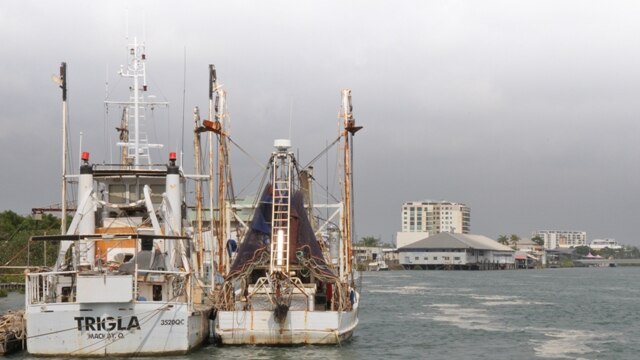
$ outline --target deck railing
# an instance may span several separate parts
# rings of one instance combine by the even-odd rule
[[[115,273],[104,272],[100,273],[87,273],[83,274],[76,271],[55,271],[51,272],[26,273],[26,284],[25,288],[27,305],[58,303],[76,303],[76,294],[77,276],[92,276],[99,277],[107,275],[119,275]],[[155,277],[155,281],[159,282],[167,281],[166,276],[171,275],[175,277],[177,281],[174,278],[173,298],[180,296],[176,292],[183,293],[187,289],[190,272],[180,271],[152,270],[139,269],[132,275],[126,275],[133,277],[133,283],[131,288],[132,294],[132,299],[137,299],[138,287],[138,283],[142,281],[154,281],[151,277]],[[71,279],[68,281],[69,293],[65,294],[58,293],[57,289],[60,284],[61,280],[67,278]],[[65,283],[62,287],[68,287]],[[176,288],[175,284],[180,284]]]

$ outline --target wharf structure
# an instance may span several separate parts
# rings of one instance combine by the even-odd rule
[[[483,235],[447,233],[441,233],[423,239],[405,246],[398,248],[400,264],[406,269],[447,270],[484,270],[515,269],[515,250]]]

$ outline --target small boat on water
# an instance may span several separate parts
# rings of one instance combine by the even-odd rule
[[[378,266],[377,271],[387,271],[390,269],[384,260],[380,260],[378,263]]]
[[[311,191],[312,175],[309,167],[301,168],[291,149],[291,142],[287,139],[275,140],[275,151],[271,154],[266,175],[266,184],[259,195],[252,218],[240,243],[216,299],[215,334],[221,344],[235,345],[250,344],[275,345],[317,344],[338,344],[350,338],[358,324],[358,315],[360,300],[358,278],[352,253],[352,154],[351,145],[353,136],[361,127],[356,126],[352,113],[350,90],[342,90],[342,108],[340,118],[344,120],[338,139],[334,142],[341,150],[342,194],[340,203],[324,205],[334,212],[329,219],[318,221],[314,215]]]
[[[388,271],[389,267],[388,266],[384,260],[377,260],[379,261],[374,261],[369,263],[367,267],[369,271]]]
[[[203,261],[205,249],[202,220],[188,221],[185,214],[187,207],[186,181],[189,177],[176,163],[176,152],[171,152],[165,164],[152,164],[149,151],[154,145],[149,143],[141,129],[145,110],[159,104],[145,100],[146,78],[144,45],[136,41],[128,47],[129,62],[120,75],[132,80],[129,100],[117,103],[123,110],[120,131],[121,160],[116,164],[90,163],[89,152],[83,153],[79,176],[63,175],[63,204],[66,183],[72,178],[78,180],[77,207],[70,226],[63,235],[32,237],[34,241],[61,241],[56,265],[46,271],[26,272],[26,311],[27,349],[30,354],[41,356],[64,356],[79,357],[183,354],[201,345],[209,336],[211,306],[204,303],[212,282],[205,275],[212,272]],[[60,80],[66,110],[66,66],[63,62]]]

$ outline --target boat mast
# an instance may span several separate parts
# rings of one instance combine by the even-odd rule
[[[218,200],[219,218],[217,223],[218,227],[217,232],[218,236],[218,271],[222,273],[228,272],[229,263],[226,259],[226,255],[224,243],[229,237],[227,223],[227,193],[230,182],[229,175],[229,159],[227,137],[228,135],[225,120],[226,113],[225,109],[226,105],[226,92],[223,90],[218,90],[217,93],[215,111],[216,109],[216,124],[219,124],[220,131],[219,134],[218,167],[219,184],[218,191]]]
[[[194,149],[196,173],[199,178],[196,181],[195,186],[196,208],[196,213],[197,231],[196,238],[197,250],[196,255],[197,257],[196,262],[198,271],[200,271],[202,262],[201,256],[202,242],[202,203],[203,199],[202,190],[202,185],[200,176],[202,175],[201,150],[200,127],[200,119],[199,108],[196,106],[194,110]]]
[[[344,121],[344,130],[342,134],[344,138],[343,159],[344,172],[343,191],[343,201],[344,213],[342,219],[342,238],[345,245],[346,264],[346,273],[351,273],[353,269],[352,242],[353,231],[352,226],[353,217],[352,200],[352,196],[353,186],[352,181],[353,177],[352,170],[352,150],[351,145],[352,139],[355,133],[363,127],[355,125],[355,119],[352,113],[351,90],[347,89],[342,89],[342,107],[340,116]]]
[[[226,113],[226,92],[220,89],[221,86],[217,83],[217,77],[214,65],[209,64],[209,116],[210,120],[204,120],[201,127],[197,129],[198,132],[209,131],[209,191],[210,213],[212,232],[215,227],[215,237],[217,241],[213,258],[217,263],[217,267],[213,269],[221,274],[225,273],[229,265],[225,258],[224,243],[228,236],[228,211],[226,194],[231,187],[230,183],[229,158],[228,153],[226,125],[225,123]],[[213,136],[212,132],[218,135],[218,192],[217,196],[218,206],[218,218],[216,221],[214,215],[213,182]],[[215,92],[216,95],[215,102],[213,96]]]
[[[151,164],[150,151],[151,148],[162,148],[163,144],[150,144],[145,133],[142,131],[143,125],[141,122],[145,117],[145,112],[146,108],[161,105],[168,106],[168,102],[147,102],[144,98],[144,94],[148,89],[146,81],[146,56],[144,52],[145,46],[137,42],[137,38],[134,38],[134,43],[128,45],[128,51],[129,61],[127,67],[121,66],[119,73],[122,77],[133,78],[133,85],[130,89],[131,93],[129,101],[125,102],[104,101],[108,105],[113,104],[125,106],[126,117],[133,120],[126,120],[126,128],[123,126],[117,129],[125,139],[118,142],[118,146],[123,146],[126,150],[126,162],[122,165],[132,165],[137,168],[141,165],[141,158],[145,157],[149,166]],[[133,126],[133,136],[129,130],[129,126]]]
[[[226,92],[220,89],[217,80],[217,73],[214,65],[210,64],[209,67],[210,78],[209,85],[210,113],[210,119],[214,119],[212,125],[213,130],[210,134],[210,174],[213,179],[213,131],[218,135],[218,192],[217,197],[218,215],[218,219],[215,223],[216,227],[216,231],[217,247],[216,251],[217,257],[217,271],[221,274],[225,273],[227,269],[227,261],[225,261],[225,254],[224,243],[228,236],[227,232],[226,223],[227,208],[226,203],[228,158],[225,119],[226,114],[225,110]],[[213,93],[216,93],[215,103],[213,97]],[[213,184],[211,184],[211,192],[213,195]],[[213,207],[213,197],[212,199],[212,209]]]
[[[67,143],[67,97],[66,74],[66,62],[62,62],[60,68],[60,74],[57,80],[62,91],[62,98],[63,102],[62,107],[62,175],[61,202],[61,234],[66,233],[66,213],[67,209],[66,198],[66,175]]]
[[[215,273],[217,270],[215,266],[215,257],[216,251],[220,252],[217,245],[215,250],[213,240],[215,237],[216,230],[214,213],[213,176],[213,133],[208,131],[209,153],[209,198],[211,245],[210,252],[211,250],[211,277],[210,282],[212,286],[212,290],[214,289],[215,281]],[[214,64],[209,64],[209,91],[208,95],[209,99],[209,120],[213,119],[214,103],[213,94],[217,87],[216,80],[216,74]]]

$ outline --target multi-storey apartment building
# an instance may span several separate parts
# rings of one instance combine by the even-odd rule
[[[548,230],[538,230],[533,233],[533,236],[540,236],[544,241],[544,245],[545,249],[570,248],[581,246],[585,246],[587,243],[587,236],[585,231],[570,231]]]
[[[467,234],[470,232],[470,209],[464,204],[445,201],[428,201],[419,201],[405,202],[402,207],[402,232],[422,232],[434,235],[443,232],[447,232]]]

